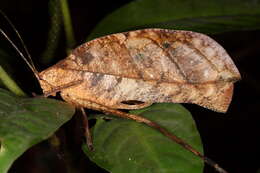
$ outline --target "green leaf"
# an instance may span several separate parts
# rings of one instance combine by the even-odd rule
[[[71,118],[74,113],[74,108],[66,103],[57,101],[52,99],[42,98],[24,98],[16,96],[9,92],[0,88],[0,164],[0,173],[6,173],[14,161],[15,160],[30,147],[46,139],[52,135],[57,129]]]
[[[150,27],[151,28],[179,29],[195,31],[205,33],[218,33],[237,30],[260,29],[260,1],[256,0],[178,0],[136,0],[118,9],[103,19],[95,28],[89,36],[88,40],[101,36],[117,32]]]
[[[166,173],[170,173],[174,172],[179,173],[185,173],[189,172],[196,173],[201,173],[203,169],[203,163],[201,159],[184,149],[179,145],[170,140],[157,131],[143,124],[129,120],[121,119],[106,121],[99,117],[93,131],[94,152],[89,151],[85,145],[83,148],[88,157],[97,164],[110,172],[117,173],[127,172],[128,173],[134,173],[138,172],[147,173],[157,172]],[[202,146],[199,134],[191,115],[185,108],[178,104],[163,103],[161,104],[156,104],[144,109],[133,111],[130,113],[138,114],[156,122],[181,138],[202,153]]]

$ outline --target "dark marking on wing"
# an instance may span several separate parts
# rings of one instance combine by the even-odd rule
[[[87,52],[85,53],[80,55],[79,58],[81,58],[82,63],[84,64],[88,64],[95,58],[91,53]]]
[[[98,85],[99,81],[101,81],[103,79],[104,75],[104,74],[97,73],[93,73],[91,79],[90,83],[91,81],[91,87],[95,87],[94,86]]]

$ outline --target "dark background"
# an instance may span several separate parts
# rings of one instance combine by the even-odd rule
[[[204,145],[205,155],[214,160],[231,173],[255,173],[260,167],[260,125],[260,118],[259,114],[260,102],[259,100],[260,92],[259,68],[260,64],[260,31],[245,31],[241,32],[230,32],[211,36],[221,44],[227,51],[230,54],[242,75],[242,80],[235,84],[234,97],[228,112],[225,114],[216,113],[194,105],[183,105],[190,110],[196,121]],[[74,118],[68,123],[57,133],[64,143],[63,145],[64,151],[58,153],[54,148],[50,148],[48,142],[43,142],[33,147],[17,160],[10,171],[20,173],[66,172],[66,162],[63,157],[71,156],[69,162],[80,172],[102,172],[102,170],[89,161],[81,151],[81,129],[79,126],[81,120],[78,116],[74,116]],[[48,1],[44,0],[40,1],[30,0],[1,0],[0,7],[7,15],[15,25],[22,36],[39,70],[48,67],[39,62],[37,58],[44,50],[49,27],[48,6]],[[75,34],[78,46],[85,41],[87,36],[94,27],[104,16],[130,1],[128,0],[98,1],[80,0],[70,0],[69,3],[73,22]],[[13,76],[27,93],[41,93],[36,81],[24,62],[18,57],[12,62],[15,69]],[[66,52],[61,40],[61,45],[57,50],[57,58],[53,60],[55,62],[66,57]],[[5,21],[1,22],[0,27],[8,32],[12,33]],[[215,172],[212,168],[206,166],[204,173]],[[17,54],[11,47],[9,53],[16,56]],[[72,150],[72,155],[65,154],[67,149]],[[4,42],[2,36],[0,42]]]

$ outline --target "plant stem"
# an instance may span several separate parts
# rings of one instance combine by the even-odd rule
[[[23,91],[16,83],[6,72],[0,64],[0,79],[7,88],[15,94],[19,96],[26,96],[25,92],[23,92]]]
[[[50,24],[50,28],[48,32],[48,37],[45,50],[42,54],[41,57],[41,62],[45,64],[49,64],[53,58],[57,49],[61,34],[62,27],[62,17],[60,0],[52,0],[50,1],[49,2],[49,7]]]
[[[67,0],[60,0],[61,9],[63,18],[64,26],[67,42],[68,50],[67,50],[68,52],[72,49],[75,44],[75,41],[73,29],[71,19],[71,17],[69,9]]]

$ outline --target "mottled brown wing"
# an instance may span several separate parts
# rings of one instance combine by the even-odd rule
[[[158,29],[147,29],[109,35],[93,40],[82,45],[77,48],[64,60],[46,70],[41,73],[42,78],[54,87],[60,87],[74,81],[80,80],[82,83],[62,90],[62,94],[69,102],[68,98],[76,98],[94,102],[113,108],[134,109],[143,107],[155,102],[193,103],[221,112],[225,112],[231,100],[233,91],[233,83],[240,78],[240,74],[229,56],[223,48],[217,43],[206,35],[189,31],[177,31]],[[126,103],[133,100],[139,101],[143,104],[131,105]],[[53,87],[43,87],[45,93]]]

